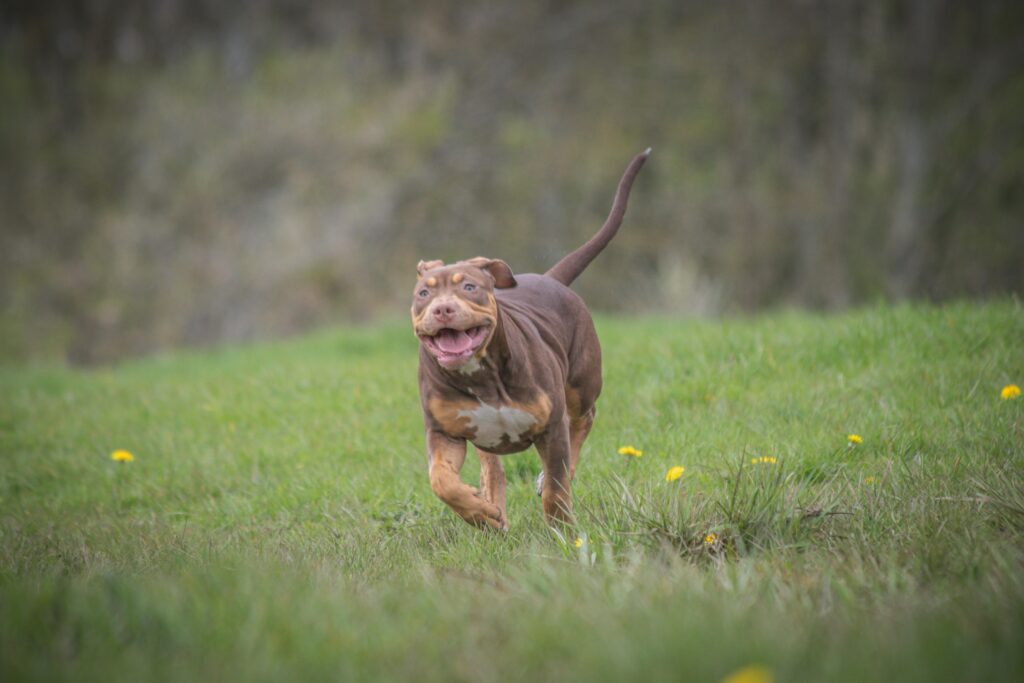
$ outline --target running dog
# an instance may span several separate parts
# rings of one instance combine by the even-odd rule
[[[602,388],[601,349],[592,319],[582,299],[568,287],[615,236],[621,224],[634,180],[650,153],[650,148],[632,159],[619,183],[612,209],[602,228],[588,242],[566,256],[544,274],[515,274],[503,260],[478,257],[448,265],[439,260],[419,262],[411,312],[414,330],[420,341],[419,384],[425,427],[431,489],[465,521],[480,527],[507,531],[506,482],[499,456],[524,450],[535,444],[544,467],[537,484],[547,522],[572,524],[571,486],[582,445],[593,425],[596,401]],[[466,457],[467,441],[475,446],[481,462],[481,481],[479,490],[461,481],[459,473]]]

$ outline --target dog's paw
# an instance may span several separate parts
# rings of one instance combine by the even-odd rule
[[[479,528],[489,528],[499,531],[508,531],[508,522],[502,510],[482,497],[477,497],[472,504],[462,507],[454,507],[455,511],[467,522]]]
[[[467,514],[464,518],[473,525],[484,529],[489,528],[496,531],[503,532],[507,532],[509,528],[508,522],[504,515],[496,508],[493,510],[488,510],[478,511]]]
[[[490,527],[496,530],[507,534],[510,528],[509,523],[507,518],[504,514],[500,514],[498,519],[492,524],[490,524]]]

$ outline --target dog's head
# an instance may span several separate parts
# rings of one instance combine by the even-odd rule
[[[445,368],[458,369],[473,358],[482,358],[494,334],[498,319],[497,303],[493,292],[495,288],[508,288],[516,286],[516,281],[509,266],[501,260],[479,257],[446,266],[442,261],[420,261],[417,267],[418,279],[413,293],[412,318],[414,330],[424,348]]]

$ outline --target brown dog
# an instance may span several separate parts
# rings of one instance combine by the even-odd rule
[[[419,384],[425,423],[430,482],[434,493],[469,523],[507,531],[505,477],[498,455],[522,451],[535,444],[544,466],[538,485],[547,521],[571,522],[571,485],[580,451],[593,423],[596,401],[602,388],[600,344],[584,301],[568,287],[615,235],[623,219],[632,183],[650,152],[650,148],[632,160],[621,179],[610,214],[599,232],[543,275],[530,274],[515,276],[504,261],[479,257],[445,266],[441,261],[420,262],[411,313],[415,332],[420,340]],[[467,441],[475,445],[481,462],[481,486],[479,491],[461,481],[459,474],[465,459]]]

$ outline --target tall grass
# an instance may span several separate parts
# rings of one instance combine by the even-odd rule
[[[750,320],[603,319],[598,322],[605,350],[606,386],[574,487],[577,525],[565,533],[546,528],[531,483],[539,467],[534,452],[508,457],[510,534],[482,533],[460,522],[434,498],[427,483],[415,381],[415,341],[403,325],[326,332],[291,342],[163,356],[89,373],[45,366],[0,369],[0,677],[8,680],[399,679],[447,680],[630,679],[715,681],[747,665],[762,665],[778,680],[1015,680],[1024,673],[1024,439],[1024,399],[999,400],[1001,386],[1024,378],[1024,317],[1015,301],[975,306],[877,308],[829,318],[783,312]],[[108,458],[116,447],[133,451],[134,463],[115,463]],[[616,453],[626,443],[644,451],[637,459]],[[666,482],[666,471],[684,465],[682,478]],[[472,482],[478,470],[471,458],[463,475]]]

